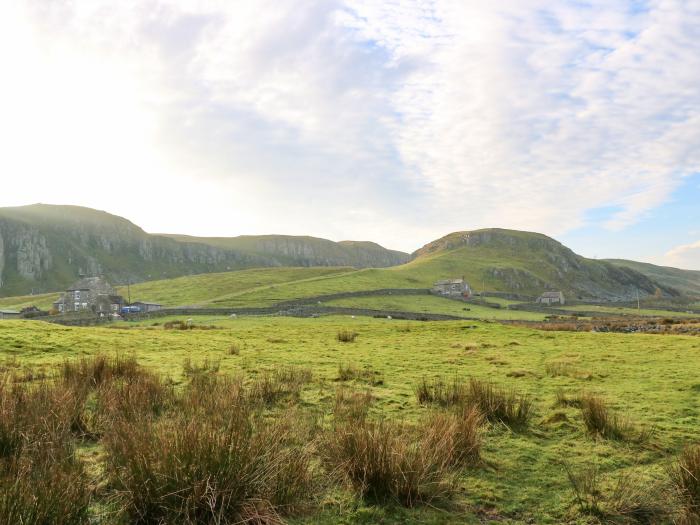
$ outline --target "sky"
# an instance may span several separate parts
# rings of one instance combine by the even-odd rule
[[[86,205],[124,216],[148,231],[213,236],[273,233],[374,241],[409,252],[449,232],[491,227],[545,232],[585,256],[629,258],[700,270],[700,0],[497,0],[119,0],[0,0],[0,207],[39,203]]]

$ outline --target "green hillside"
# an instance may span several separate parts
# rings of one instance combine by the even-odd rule
[[[191,237],[152,235],[125,219],[100,211],[74,206],[37,205],[0,209],[0,297],[62,290],[81,275],[103,275],[113,283],[137,282],[213,272],[262,267],[305,266],[328,266],[381,267],[399,264],[408,260],[408,254],[387,250],[373,243],[336,242],[308,237],[267,236],[226,239],[202,239]]]
[[[310,269],[306,272],[296,269],[250,270],[145,283],[132,287],[132,296],[169,305],[194,304],[226,307],[269,306],[279,302],[340,293],[385,289],[405,289],[428,288],[438,279],[464,276],[476,291],[483,289],[535,296],[547,289],[561,289],[571,298],[606,300],[631,299],[639,290],[640,296],[651,295],[660,290],[668,296],[677,295],[676,291],[629,268],[622,268],[607,262],[584,259],[554,240],[542,235],[504,230],[481,230],[453,234],[428,245],[414,254],[414,259],[409,263],[385,269],[337,270]]]
[[[609,262],[618,266],[629,267],[664,285],[675,288],[685,295],[700,297],[700,271],[684,270],[671,267],[659,266],[647,263],[618,259],[610,259]]]

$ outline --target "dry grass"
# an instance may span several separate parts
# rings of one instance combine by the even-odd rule
[[[367,367],[361,367],[354,363],[339,363],[337,381],[349,381],[354,380],[366,382],[376,386],[384,384],[383,375],[379,372]]]
[[[683,517],[682,522],[688,525],[695,525],[700,524],[700,445],[695,445],[686,448],[681,454],[676,463],[670,468],[670,478],[678,496]]]
[[[339,330],[336,337],[338,341],[345,343],[350,343],[355,341],[358,335],[357,333],[351,330],[345,329],[341,329],[343,330]]]
[[[323,448],[325,463],[348,480],[360,497],[371,502],[397,502],[410,508],[420,503],[428,503],[450,497],[456,488],[452,462],[455,455],[451,446],[456,436],[440,434],[445,428],[438,429],[427,426],[417,428],[405,424],[383,421],[375,422],[364,419],[343,423],[336,426],[333,432],[329,433]]]
[[[654,430],[649,430],[639,431],[628,418],[622,417],[610,410],[607,405],[604,399],[594,394],[587,393],[581,395],[580,400],[582,417],[587,430],[592,435],[606,439],[622,441],[635,441],[640,443],[650,441]]]
[[[364,420],[367,416],[370,407],[374,399],[370,390],[358,391],[349,389],[345,387],[340,387],[336,389],[333,413],[336,420],[349,420],[353,421]]]

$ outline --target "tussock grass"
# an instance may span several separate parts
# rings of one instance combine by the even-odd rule
[[[370,407],[374,399],[369,389],[362,391],[353,390],[342,386],[336,389],[333,413],[336,420],[364,420],[367,416]]]
[[[177,412],[168,417],[157,420],[145,418],[135,425],[127,421],[117,421],[112,432],[104,440],[107,453],[106,471],[111,483],[115,487],[117,503],[133,523],[236,523],[241,522],[280,523],[279,513],[288,510],[309,496],[312,481],[309,452],[304,448],[293,447],[295,426],[263,418],[246,395],[241,395],[240,384],[210,377],[191,384],[178,403]],[[199,403],[205,393],[209,400],[203,407]]]
[[[12,385],[0,377],[0,523],[46,524],[51,523],[80,524],[88,522],[88,511],[90,500],[90,490],[81,466],[75,459],[73,434],[83,408],[84,396],[63,384],[56,384],[43,381],[37,385]]]
[[[475,406],[490,422],[499,422],[514,427],[521,427],[526,425],[532,417],[534,405],[530,397],[519,393],[514,390],[500,387],[492,383],[472,378],[467,384],[456,378],[450,382],[440,378],[429,382],[424,379],[416,389],[416,395],[420,404],[434,404],[444,407],[458,406],[463,407]]]
[[[416,428],[406,424],[384,421],[365,420],[340,423],[329,434],[323,447],[324,458],[327,465],[347,479],[359,496],[368,501],[385,503],[394,501],[408,507],[451,497],[455,488],[455,479],[452,467],[454,453],[451,445],[456,436],[438,433],[445,430],[445,426],[438,429],[427,426]],[[445,425],[451,430],[455,426]]]
[[[662,483],[647,480],[634,471],[625,471],[619,473],[611,479],[605,479],[597,465],[593,464],[575,471],[571,466],[564,464],[576,506],[581,514],[593,516],[606,523],[617,522],[651,524],[672,522],[676,511],[673,505],[673,498],[669,496],[667,488]]]
[[[695,525],[700,524],[700,445],[688,446],[682,453],[670,470],[670,476],[671,482],[676,491],[679,500],[682,517],[680,522],[689,525]]]
[[[572,407],[581,408],[582,404],[582,398],[580,394],[574,395],[570,395],[562,389],[558,389],[555,393],[555,406],[564,407]]]
[[[124,356],[120,354],[109,357],[103,354],[90,357],[84,357],[77,360],[65,360],[61,367],[61,379],[65,384],[78,389],[93,389],[108,381],[119,379],[131,380],[144,374],[143,370],[138,364],[134,356]]]
[[[262,404],[271,405],[283,400],[294,402],[299,400],[303,386],[311,381],[313,376],[310,368],[305,368],[290,366],[285,367],[280,367],[262,373],[251,382],[249,389],[249,394],[251,399]]]
[[[243,346],[242,344],[237,342],[232,342],[227,351],[228,355],[240,355],[241,350]]]
[[[383,375],[379,372],[366,367],[364,369],[355,363],[339,363],[337,381],[348,381],[355,380],[367,382],[376,386],[384,383]]]
[[[206,357],[199,363],[194,362],[191,358],[187,357],[183,362],[183,374],[188,377],[191,377],[204,374],[214,374],[219,373],[221,361],[212,359]]]
[[[439,440],[431,446],[442,446],[452,453],[448,461],[451,466],[460,467],[472,466],[478,464],[481,457],[482,435],[482,429],[484,422],[484,417],[476,407],[465,407],[455,412],[439,412],[431,416],[426,423],[427,427],[432,429],[428,436]]]
[[[581,411],[584,423],[588,432],[591,434],[602,438],[622,441],[631,440],[634,431],[634,428],[629,419],[621,417],[609,409],[605,401],[602,397],[588,393],[581,396]]]
[[[355,342],[358,335],[357,333],[351,330],[347,329],[342,329],[338,331],[336,336],[337,340],[341,342],[348,343]]]

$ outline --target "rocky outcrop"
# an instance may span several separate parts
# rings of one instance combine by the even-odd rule
[[[17,295],[33,292],[60,290],[82,275],[102,275],[116,284],[174,277],[191,274],[224,271],[256,267],[287,266],[387,266],[405,261],[409,255],[390,251],[371,243],[340,243],[308,237],[266,236],[226,239],[220,240],[148,234],[128,220],[91,209],[68,206],[35,205],[17,208],[0,208],[0,296]]]

